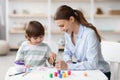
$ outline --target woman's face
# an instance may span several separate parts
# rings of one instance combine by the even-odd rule
[[[60,30],[69,34],[71,34],[72,30],[73,32],[73,26],[72,28],[73,22],[70,20],[66,20],[60,19],[62,20],[55,20],[56,24],[59,26]]]

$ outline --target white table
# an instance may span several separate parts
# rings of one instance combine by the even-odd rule
[[[24,73],[19,75],[11,76],[12,77],[8,76],[11,74],[15,74],[16,72],[15,67],[10,67],[8,70],[8,71],[5,77],[5,80],[109,80],[107,78],[101,71],[97,70],[93,70],[79,71],[71,71],[71,75],[68,75],[64,78],[54,77],[53,75],[53,78],[51,78],[49,77],[50,73],[53,73],[54,76],[54,72],[57,72],[58,71],[54,68],[48,68],[44,67],[34,68],[33,69],[31,72],[24,76],[23,77]],[[68,72],[66,71],[62,71],[66,73]],[[87,74],[87,76],[84,75]]]

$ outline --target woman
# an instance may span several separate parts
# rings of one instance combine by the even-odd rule
[[[108,63],[104,61],[103,57],[101,53],[101,48],[100,41],[101,43],[101,38],[96,29],[92,24],[88,23],[86,19],[84,17],[81,11],[72,9],[72,8],[66,5],[63,5],[58,8],[56,13],[54,17],[54,19],[57,25],[59,26],[60,30],[65,32],[65,47],[64,51],[63,56],[64,61],[57,61],[55,67],[58,69],[63,70],[67,69],[74,70],[93,70],[97,69],[101,70],[110,80],[110,69]],[[75,57],[76,61],[77,62],[73,62],[72,59],[73,55]]]

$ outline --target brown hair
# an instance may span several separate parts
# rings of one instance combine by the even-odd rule
[[[40,22],[36,21],[30,21],[28,25],[25,30],[26,35],[24,36],[26,37],[30,37],[28,38],[33,37],[37,37],[41,35],[44,35],[45,33],[44,27],[43,26]]]
[[[58,8],[54,17],[54,20],[65,19],[65,20],[69,20],[69,19],[72,15],[78,23],[79,22],[81,24],[94,30],[99,40],[100,42],[101,40],[101,38],[98,32],[97,33],[97,29],[94,27],[96,26],[94,26],[90,23],[88,23],[88,22],[85,18],[83,14],[80,10],[75,10],[70,7],[66,5],[63,5]]]

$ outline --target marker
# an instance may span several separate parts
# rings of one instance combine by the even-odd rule
[[[56,72],[54,72],[54,76],[57,77],[58,75],[58,73]]]
[[[53,78],[53,74],[51,72],[49,75],[50,78]]]
[[[54,60],[53,65],[54,67],[56,63],[55,64],[56,60]]]
[[[9,75],[9,76],[13,76],[25,73],[26,72],[19,72],[21,73],[17,73]]]
[[[71,71],[68,71],[67,74],[70,75],[71,75]]]

